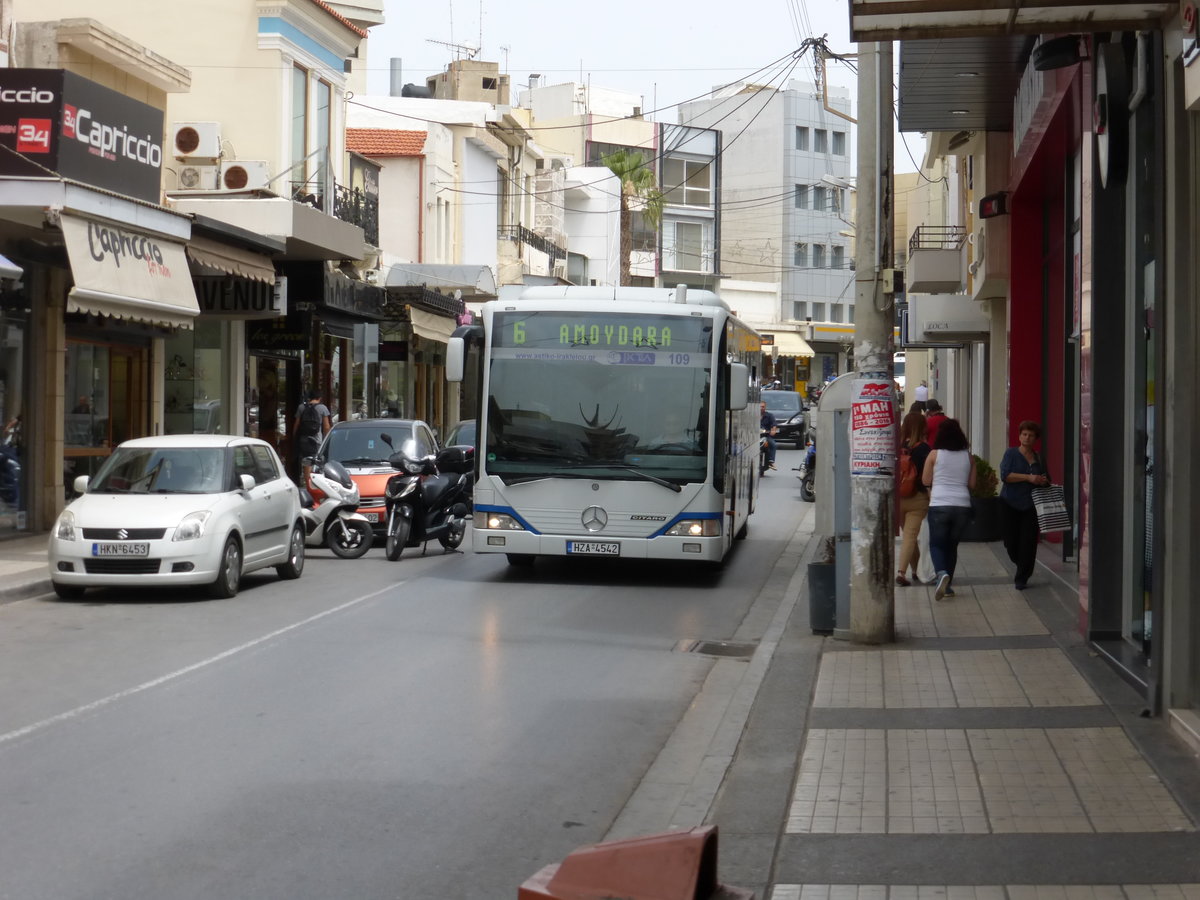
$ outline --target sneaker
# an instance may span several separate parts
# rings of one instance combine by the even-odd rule
[[[947,588],[945,592],[945,597],[951,597],[955,596],[955,591],[951,588]]]
[[[936,601],[941,601],[946,595],[949,589],[950,575],[945,572],[940,572],[938,576],[934,597]]]
[[[768,468],[771,470],[776,470],[776,465],[773,461],[768,464]]]

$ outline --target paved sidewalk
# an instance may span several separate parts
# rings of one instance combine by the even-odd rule
[[[1200,900],[1200,763],[1162,720],[1145,718],[1139,695],[1093,654],[1077,633],[1078,592],[1067,576],[1054,572],[1051,551],[1024,593],[1013,589],[1009,565],[1000,544],[962,544],[954,597],[935,602],[931,586],[896,587],[896,642],[870,647],[814,636],[807,630],[806,586],[779,654],[803,712],[783,707],[784,694],[768,674],[739,752],[750,758],[741,772],[734,762],[727,791],[709,818],[721,828],[721,879],[753,890],[764,900]],[[763,775],[769,768],[753,756],[764,729],[792,730],[793,776],[783,804],[749,787],[749,768]],[[749,797],[781,823],[770,864],[745,852]]]
[[[49,593],[53,590],[49,579],[47,546],[49,537],[48,533],[0,540],[0,603]]]

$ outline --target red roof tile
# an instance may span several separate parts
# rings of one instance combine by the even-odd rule
[[[311,0],[315,5],[328,13],[338,21],[360,37],[367,38],[367,32],[363,29],[355,25],[323,0]]]
[[[423,149],[427,134],[423,131],[358,128],[346,128],[346,149],[370,157],[415,157],[423,155]]]

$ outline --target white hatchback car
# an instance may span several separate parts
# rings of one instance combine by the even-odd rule
[[[60,514],[49,539],[49,570],[55,592],[62,598],[79,598],[87,587],[166,587],[178,585],[206,585],[211,596],[228,599],[237,593],[242,573],[273,565],[282,579],[300,578],[304,564],[304,537],[298,489],[286,474],[276,453],[269,443],[255,438],[210,434],[188,434],[133,439],[118,446],[92,479],[81,475],[73,485],[80,495]]]

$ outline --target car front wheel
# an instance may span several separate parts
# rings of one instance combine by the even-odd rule
[[[286,580],[298,579],[302,574],[305,562],[305,532],[300,524],[294,526],[289,544],[289,554],[286,562],[276,567],[276,571],[279,577]]]
[[[236,596],[239,587],[242,567],[242,557],[240,545],[235,537],[231,535],[227,539],[222,551],[216,579],[209,585],[209,595],[218,599],[228,599]]]

